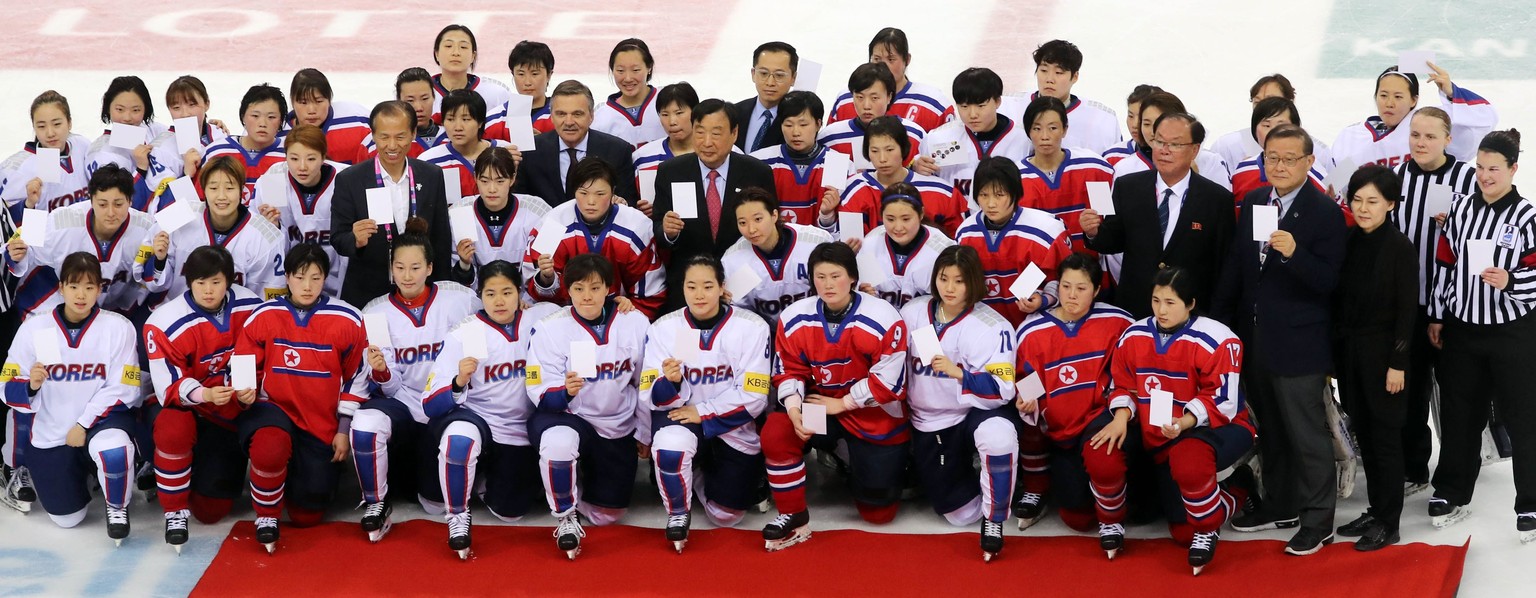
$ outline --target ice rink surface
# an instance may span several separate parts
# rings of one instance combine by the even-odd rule
[[[338,98],[370,105],[390,97],[395,74],[409,66],[432,67],[431,40],[441,26],[454,22],[470,25],[480,38],[479,74],[510,82],[504,56],[521,39],[545,40],[557,54],[554,82],[577,77],[601,95],[614,91],[604,65],[613,42],[632,35],[647,39],[657,58],[655,84],[689,80],[703,96],[739,100],[753,93],[748,74],[752,49],[764,40],[786,40],[804,57],[826,65],[816,89],[828,103],[845,87],[846,73],[864,59],[867,41],[879,27],[898,26],[908,33],[913,57],[908,78],[948,89],[952,75],[969,66],[987,66],[1001,73],[1010,93],[1034,91],[1030,53],[1040,42],[1062,37],[1078,44],[1086,56],[1075,94],[1107,104],[1123,117],[1125,94],[1137,83],[1154,83],[1179,95],[1214,136],[1248,126],[1248,87],[1257,76],[1280,71],[1294,82],[1305,127],[1325,141],[1373,113],[1372,79],[1404,49],[1433,50],[1455,81],[1497,105],[1502,127],[1536,131],[1527,99],[1536,95],[1536,5],[1528,1],[1296,0],[1280,5],[1192,0],[1156,2],[1109,0],[1083,2],[955,0],[940,3],[891,0],[879,3],[812,0],[690,2],[614,0],[567,0],[563,12],[548,12],[534,3],[484,0],[463,11],[444,9],[452,3],[403,0],[384,7],[363,1],[188,4],[153,0],[126,2],[11,3],[0,44],[0,151],[31,140],[27,110],[33,96],[52,88],[73,100],[74,130],[92,139],[100,133],[100,95],[113,75],[137,74],[146,80],[162,113],[161,94],[171,78],[191,72],[205,80],[213,100],[210,115],[236,127],[238,98],[252,83],[269,82],[285,89],[293,71],[314,66],[328,73]],[[39,510],[28,516],[0,510],[0,595],[181,595],[191,590],[230,526],[193,526],[193,538],[180,558],[162,543],[159,505],[134,504],[132,538],[118,550],[106,539],[99,500],[81,529],[57,530]],[[1514,532],[1512,467],[1506,462],[1484,468],[1471,519],[1446,530],[1432,530],[1424,511],[1428,493],[1409,498],[1403,522],[1403,541],[1454,545],[1472,539],[1461,596],[1503,596],[1529,594],[1536,546],[1521,546]],[[829,475],[813,476],[816,528],[864,527]],[[871,531],[955,532],[922,503],[908,503],[895,524]],[[666,519],[651,485],[641,484],[626,524],[661,527]],[[1339,504],[1338,524],[1347,522],[1364,509],[1363,476],[1354,497]],[[1053,515],[1027,535],[1070,535]],[[361,512],[349,510],[351,496],[338,500],[333,518],[354,522]],[[1131,537],[1164,535],[1162,524],[1131,528]],[[1275,532],[1250,536],[1227,532],[1222,540],[1289,537]],[[1425,81],[1420,105],[1437,104],[1433,86]],[[535,513],[523,525],[552,526],[553,520]],[[768,517],[754,514],[741,525],[758,530]],[[422,516],[418,506],[403,506],[395,517]],[[243,504],[235,516],[252,516]],[[482,511],[477,523],[494,520]]]

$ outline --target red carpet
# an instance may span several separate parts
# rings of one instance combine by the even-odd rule
[[[684,555],[675,554],[659,530],[626,527],[589,528],[582,555],[572,563],[555,547],[550,528],[476,526],[474,534],[476,557],[461,563],[447,547],[443,523],[416,520],[397,524],[383,543],[370,545],[354,523],[332,523],[308,529],[285,528],[277,553],[269,557],[254,540],[251,522],[237,524],[194,591],[195,596],[278,595],[667,595],[879,596],[998,595],[1026,590],[1040,596],[1200,595],[1281,596],[1453,596],[1461,579],[1467,546],[1398,545],[1370,555],[1355,552],[1349,543],[1332,545],[1319,554],[1303,558],[1284,556],[1280,541],[1221,541],[1216,561],[1196,579],[1190,575],[1185,548],[1166,540],[1131,540],[1115,561],[1108,562],[1091,537],[1011,537],[996,562],[983,564],[976,534],[924,535],[878,534],[855,531],[819,531],[807,542],[779,553],[765,553],[759,532],[744,530],[695,530]]]

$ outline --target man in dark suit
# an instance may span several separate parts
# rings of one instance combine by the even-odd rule
[[[1122,254],[1123,263],[1113,302],[1139,319],[1151,316],[1152,280],[1160,269],[1176,265],[1192,276],[1196,286],[1196,310],[1209,311],[1225,253],[1231,244],[1234,223],[1232,193],[1191,170],[1204,136],[1204,127],[1190,114],[1172,112],[1162,115],[1154,125],[1153,156],[1155,170],[1127,175],[1115,183],[1113,197],[1116,214],[1101,218],[1095,210],[1085,210],[1080,217],[1088,248],[1103,254]]]
[[[763,148],[783,144],[782,130],[777,126],[778,104],[795,83],[798,66],[798,55],[796,49],[787,43],[775,41],[762,44],[755,49],[752,76],[757,96],[735,103],[735,111],[744,128],[733,145],[749,154]]]
[[[667,266],[667,289],[681,289],[685,262],[695,255],[706,254],[718,258],[741,237],[736,224],[735,210],[742,190],[753,186],[772,191],[774,182],[771,168],[761,161],[744,154],[730,152],[739,132],[738,118],[732,106],[719,99],[708,99],[697,105],[692,112],[695,153],[666,160],[658,168],[653,220],[655,224],[655,242]],[[698,217],[684,220],[674,210],[673,183],[691,183],[694,187],[693,200]],[[662,314],[683,306],[683,292],[670,292]]]
[[[390,247],[393,238],[403,233],[405,221],[413,215],[428,222],[428,236],[434,249],[432,281],[448,279],[454,271],[451,262],[452,239],[442,170],[435,165],[407,157],[416,129],[415,112],[409,105],[399,101],[387,101],[377,105],[371,113],[370,123],[378,151],[376,158],[350,166],[337,175],[336,188],[331,208],[331,243],[341,256],[348,258],[340,299],[360,309],[368,302],[391,291]],[[368,210],[367,189],[381,187],[389,192],[394,214],[387,220],[377,220]]]
[[[1260,188],[1246,195],[1217,296],[1215,316],[1232,326],[1245,343],[1241,383],[1259,427],[1264,496],[1258,509],[1231,521],[1238,532],[1300,527],[1285,549],[1291,555],[1313,554],[1332,540],[1336,487],[1336,469],[1326,407],[1331,398],[1327,378],[1332,365],[1330,329],[1331,300],[1344,259],[1347,228],[1339,206],[1310,183],[1307,175],[1313,163],[1311,138],[1300,127],[1285,125],[1270,131],[1264,146],[1263,163],[1271,187]],[[1255,209],[1278,206],[1280,228],[1264,242],[1254,240],[1253,226]]]
[[[614,194],[634,206],[640,199],[634,185],[635,175],[632,159],[633,147],[626,141],[610,134],[590,130],[594,115],[595,103],[590,89],[578,81],[568,80],[557,85],[550,97],[550,114],[555,130],[535,136],[535,147],[531,153],[525,150],[513,191],[538,196],[553,207],[569,201],[573,196],[573,191],[566,188],[566,177],[575,164],[589,155],[604,160],[619,175]]]

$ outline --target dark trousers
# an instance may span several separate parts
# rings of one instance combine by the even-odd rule
[[[1336,371],[1345,411],[1350,417],[1366,470],[1367,490],[1370,514],[1393,530],[1397,529],[1404,501],[1403,484],[1405,479],[1404,424],[1414,390],[1410,385],[1394,395],[1385,391],[1388,363],[1395,339],[1389,334],[1347,335],[1340,344]]]
[[[1329,429],[1324,401],[1329,400],[1326,375],[1278,376],[1267,370],[1257,348],[1246,356],[1242,380],[1248,401],[1258,419],[1258,434],[1264,490],[1263,512],[1280,520],[1299,516],[1301,526],[1331,532],[1337,493],[1337,477],[1331,433]]]
[[[1406,413],[1401,432],[1404,471],[1406,480],[1418,483],[1427,483],[1430,478],[1429,464],[1432,453],[1432,434],[1429,421],[1431,399],[1438,390],[1435,376],[1439,360],[1440,351],[1429,342],[1427,330],[1429,323],[1428,316],[1420,314],[1411,341],[1407,385],[1403,397]]]
[[[1487,423],[1491,401],[1499,413],[1511,442],[1516,493],[1515,512],[1536,512],[1536,369],[1529,358],[1536,347],[1536,312],[1512,322],[1496,325],[1475,325],[1452,320],[1446,321],[1442,333],[1443,348],[1439,374],[1441,393],[1441,452],[1433,479],[1434,495],[1454,505],[1464,505],[1470,502],[1481,465],[1480,452],[1482,431]]]

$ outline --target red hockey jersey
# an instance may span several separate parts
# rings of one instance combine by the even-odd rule
[[[772,168],[776,195],[779,201],[782,220],[786,223],[816,226],[819,212],[819,203],[827,185],[823,181],[823,162],[827,149],[821,147],[809,164],[801,165],[796,163],[791,156],[788,146],[783,144],[761,149],[751,154]],[[838,192],[843,191],[839,181],[832,183]]]
[[[329,444],[340,428],[338,416],[350,417],[368,396],[368,372],[372,370],[365,367],[365,351],[368,343],[358,310],[340,300],[322,296],[319,302],[308,310],[299,310],[285,296],[263,303],[248,319],[236,345],[235,355],[255,355],[259,401],[268,401],[282,409],[298,428]]]
[[[843,399],[848,410],[836,416],[843,427],[856,436],[873,444],[892,445],[906,442],[910,435],[910,424],[904,403],[906,396],[907,327],[895,308],[873,296],[855,293],[846,315],[836,324],[827,321],[822,300],[817,297],[803,298],[781,313],[775,337],[775,347],[778,357],[774,365],[773,383],[786,406],[796,407],[808,393]]]
[[[967,211],[966,199],[953,187],[943,179],[919,174],[909,168],[904,181],[911,184],[920,191],[924,220],[932,223],[947,236],[954,237]],[[862,233],[866,235],[882,223],[880,211],[884,186],[879,183],[873,171],[868,171],[851,178],[848,185],[842,192],[842,204],[838,211],[862,214],[864,221],[864,229]]]
[[[255,294],[239,286],[231,286],[222,309],[209,313],[196,306],[189,292],[170,299],[155,309],[143,327],[144,345],[148,358],[154,389],[162,405],[192,409],[216,424],[233,430],[233,421],[242,409],[235,400],[220,407],[203,401],[199,389],[215,386],[228,386],[228,363],[245,323],[262,302]]]
[[[538,301],[550,301],[563,305],[569,305],[569,298],[559,276],[569,258],[582,253],[597,253],[608,259],[614,268],[613,294],[628,297],[648,319],[656,318],[665,299],[665,270],[656,256],[651,221],[638,210],[627,206],[614,206],[598,228],[589,226],[576,211],[576,201],[569,201],[550,210],[530,236],[530,246],[524,255],[522,268],[528,293]],[[549,287],[539,286],[537,263],[541,254],[533,248],[539,234],[554,234],[562,236],[552,258],[556,276]]]
[[[1023,321],[1025,314],[1017,307],[1017,301],[1009,292],[1010,287],[1027,265],[1033,263],[1046,275],[1046,281],[1041,290],[1044,299],[1041,310],[1054,304],[1058,264],[1073,252],[1065,228],[1059,221],[1043,211],[1022,207],[1016,209],[1009,221],[999,230],[989,230],[984,213],[977,213],[968,218],[956,233],[956,242],[975,248],[980,255],[987,285],[986,295],[983,300],[1016,326]]]
[[[206,150],[200,168],[216,157],[223,156],[235,156],[242,161],[245,168],[246,180],[246,190],[242,201],[248,204],[250,197],[254,194],[256,181],[269,169],[278,164],[285,164],[286,156],[283,146],[283,137],[279,136],[271,145],[258,151],[249,151],[241,145],[239,136],[229,136],[210,146]]]
[[[1068,324],[1046,310],[1030,315],[1018,329],[1016,336],[1016,368],[1020,378],[1038,372],[1046,394],[1038,399],[1045,431],[1052,440],[1059,443],[1072,443],[1108,405],[1107,394],[1111,386],[1110,357],[1123,332],[1134,323],[1128,312],[1107,304],[1098,303],[1077,323]]]
[[[1130,407],[1139,423],[1144,447],[1154,450],[1168,442],[1159,428],[1148,423],[1152,390],[1162,390],[1173,394],[1172,418],[1176,420],[1188,412],[1194,414],[1199,425],[1217,427],[1234,423],[1255,432],[1238,386],[1244,346],[1230,329],[1214,319],[1192,315],[1190,320],[1165,340],[1158,330],[1155,319],[1149,318],[1137,322],[1124,333],[1113,353],[1111,367],[1114,387],[1110,395],[1110,408]]]
[[[953,106],[942,90],[934,86],[909,81],[906,86],[895,94],[886,114],[896,115],[915,123],[925,131],[932,131],[953,118]],[[851,92],[846,91],[837,97],[828,113],[827,124],[856,119],[857,113]]]
[[[1086,248],[1084,236],[1079,220],[1080,213],[1089,207],[1088,182],[1100,182],[1109,183],[1113,182],[1113,168],[1098,155],[1086,150],[1064,149],[1065,158],[1055,172],[1045,172],[1026,159],[1021,165],[1021,179],[1024,193],[1018,205],[1047,212],[1062,222],[1070,237],[1073,251],[1098,255]]]

